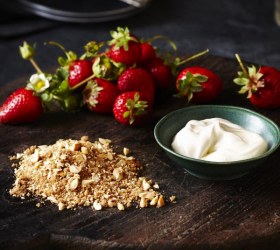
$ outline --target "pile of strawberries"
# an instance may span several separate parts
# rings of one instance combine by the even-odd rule
[[[184,69],[178,74],[178,66],[208,52],[208,49],[183,61],[177,58],[169,57],[162,58],[150,41],[142,41],[130,32],[128,28],[122,28],[118,27],[116,31],[111,31],[112,40],[105,42],[90,41],[84,46],[85,52],[79,58],[74,51],[67,51],[61,44],[54,42],[47,43],[58,47],[63,51],[64,55],[58,58],[59,66],[53,74],[43,72],[34,59],[35,51],[34,47],[25,42],[20,48],[23,59],[29,60],[37,72],[31,76],[25,88],[20,88],[9,96],[0,109],[0,122],[10,124],[22,123],[35,121],[45,112],[50,112],[59,110],[68,111],[75,111],[85,107],[94,112],[102,114],[108,114],[112,113],[117,121],[122,124],[135,126],[143,124],[147,119],[153,108],[156,99],[176,92],[176,97],[186,97],[188,102],[203,103],[208,103],[214,100],[222,90],[222,81],[218,75],[211,70],[201,67],[189,67]],[[280,91],[279,80],[273,76],[275,70],[279,76],[278,69],[267,70],[262,74],[262,68],[258,71],[249,69],[249,74],[239,59],[243,71],[238,73],[238,78],[234,80],[238,85],[243,85],[241,92],[245,94],[248,90],[250,99],[260,91],[260,96],[264,95],[270,101],[269,105],[258,105],[265,108],[280,106],[279,95]],[[271,88],[275,89],[277,85],[277,91],[273,94],[273,98],[266,92],[271,92]],[[175,45],[170,41],[170,45],[175,49]],[[269,73],[269,80],[265,79]],[[162,36],[155,37],[162,38]]]

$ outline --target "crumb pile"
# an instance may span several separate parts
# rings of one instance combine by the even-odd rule
[[[122,154],[118,154],[114,152],[110,144],[111,140],[99,138],[96,142],[90,142],[87,136],[83,136],[80,140],[58,140],[55,144],[51,145],[31,146],[22,153],[19,153],[15,156],[10,157],[11,160],[17,160],[19,163],[14,163],[16,180],[10,192],[11,196],[23,198],[33,196],[42,197],[41,201],[36,205],[39,206],[47,200],[57,205],[60,210],[73,208],[77,206],[91,206],[96,210],[100,210],[104,207],[116,207],[120,210],[124,210],[135,203],[137,207],[143,208],[150,205],[160,207],[164,206],[165,202],[163,196],[156,190],[160,187],[151,180],[148,180],[144,177],[138,177],[138,174],[142,167],[138,160],[129,155],[129,150],[125,147]]]

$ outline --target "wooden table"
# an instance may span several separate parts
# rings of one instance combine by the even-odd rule
[[[45,249],[49,248],[62,249],[207,249],[280,249],[280,172],[279,163],[280,151],[276,152],[272,158],[256,171],[236,180],[218,182],[201,180],[190,175],[171,161],[156,143],[153,136],[153,128],[157,121],[164,115],[173,110],[186,106],[185,101],[170,97],[164,102],[156,106],[152,121],[149,125],[139,128],[124,127],[116,122],[112,116],[102,116],[86,111],[75,114],[58,114],[46,115],[39,121],[33,124],[13,126],[0,125],[1,148],[0,153],[0,187],[1,191],[0,208],[0,249]],[[132,154],[142,162],[145,167],[142,174],[158,182],[166,197],[174,195],[178,198],[176,204],[167,203],[166,207],[140,209],[134,208],[124,211],[119,211],[115,209],[105,209],[101,211],[94,211],[90,208],[81,207],[74,210],[58,211],[57,207],[48,203],[43,207],[39,208],[35,207],[36,199],[30,198],[23,201],[10,197],[8,192],[14,180],[13,172],[8,156],[21,151],[31,145],[51,144],[60,138],[79,138],[83,135],[89,135],[91,140],[95,140],[99,137],[110,138],[116,151],[121,151],[124,146],[128,147],[132,150]],[[215,104],[236,105],[252,109],[265,115],[280,125],[280,110],[263,110],[253,107],[245,97],[237,94],[238,88],[232,81],[239,66],[233,60],[211,56],[206,56],[194,62],[200,65],[205,66],[217,72],[224,81],[224,91]],[[2,102],[16,87],[23,86],[28,77],[17,80],[1,88],[0,98]]]

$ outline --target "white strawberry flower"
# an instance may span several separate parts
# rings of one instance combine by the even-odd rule
[[[49,88],[50,84],[49,79],[44,75],[46,74],[40,73],[36,73],[38,74],[33,74],[30,78],[29,82],[26,87],[27,89],[32,90],[33,90],[38,93],[41,93],[48,88]]]

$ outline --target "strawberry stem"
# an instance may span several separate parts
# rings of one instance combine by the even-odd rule
[[[176,66],[181,66],[179,65],[185,64],[185,63],[197,58],[209,52],[209,49],[207,49],[203,51],[193,55],[189,57],[182,61],[175,62]]]
[[[67,57],[67,53],[68,53],[66,49],[60,44],[57,42],[53,41],[49,41],[44,44],[52,45],[56,46],[62,50]]]
[[[37,73],[42,74],[43,74],[42,70],[40,68],[33,58],[29,58],[29,60],[37,72]]]
[[[80,82],[74,86],[69,89],[74,90],[78,88],[87,82],[93,79],[94,77],[95,79],[95,75],[94,74],[89,77]]]
[[[175,52],[176,50],[177,52],[177,47],[175,43],[169,38],[165,36],[161,35],[157,35],[153,37],[150,39],[146,41],[150,43],[151,43],[155,41],[156,40],[163,39],[161,40],[166,40]]]
[[[235,56],[243,72],[248,79],[251,79],[248,73],[248,72],[245,67],[239,55],[237,54],[235,54]]]

